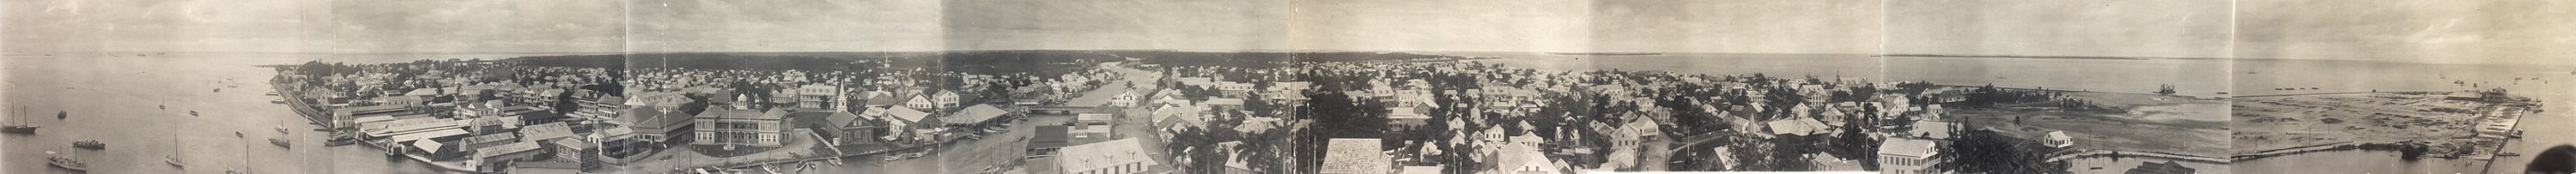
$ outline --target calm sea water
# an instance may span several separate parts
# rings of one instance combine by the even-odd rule
[[[2014,58],[1936,57],[1885,57],[1890,79],[1902,81],[1925,81],[1942,84],[1971,85],[1991,84],[2002,87],[2040,88],[2125,93],[2152,93],[2167,85],[2175,86],[2178,95],[2203,96],[2220,96],[2218,92],[2227,92],[2230,81],[2226,77],[2230,62],[2225,60],[2207,59],[2070,59]]]
[[[2233,73],[2240,95],[2287,94],[2384,91],[2452,91],[2476,88],[2533,88],[2532,92],[2548,93],[2565,92],[2564,88],[2547,88],[2573,81],[2569,73],[2576,73],[2576,66],[2556,65],[2439,64],[2361,61],[2292,60],[2238,60]],[[2277,90],[2273,88],[2317,88],[2313,90]]]
[[[43,126],[37,135],[1,135],[0,149],[0,173],[61,173],[69,171],[47,166],[45,150],[78,157],[92,166],[90,173],[223,173],[228,167],[262,173],[434,173],[425,164],[383,156],[380,151],[362,146],[322,147],[323,133],[309,130],[316,127],[284,106],[267,102],[277,97],[262,94],[273,90],[265,81],[276,73],[253,65],[297,63],[314,60],[356,63],[381,63],[431,59],[498,59],[516,55],[498,54],[284,54],[262,53],[177,53],[134,56],[141,53],[51,53],[12,53],[0,56],[0,67],[6,86],[0,86],[0,106],[6,106],[8,122]],[[93,139],[110,145],[106,150],[75,149],[70,142]],[[283,148],[267,144],[266,138],[293,139],[295,148]],[[187,164],[184,168],[165,164],[166,155],[175,155]],[[57,111],[68,111],[69,119],[55,119]],[[272,130],[281,125],[291,129],[287,134]],[[197,111],[203,116],[190,116],[187,111]],[[234,131],[248,136],[236,139]]]
[[[1597,70],[1656,71],[1691,74],[1726,75],[1749,75],[1758,73],[1778,77],[1816,76],[1822,78],[1846,77],[1867,78],[1874,81],[1884,79],[1880,71],[1883,65],[1879,59],[1864,55],[1840,54],[1733,54],[1711,53],[1671,53],[1656,55],[1565,55],[1538,53],[1466,52],[1445,53],[1434,54],[1501,58],[1475,61],[1502,64],[1515,67],[1549,70]]]

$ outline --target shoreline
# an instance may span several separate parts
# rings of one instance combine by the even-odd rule
[[[2332,95],[2355,94],[2387,93],[2419,92],[2444,92],[2442,91],[2380,91],[2376,92],[2337,92],[2315,93],[2280,94],[2249,95],[2239,96],[2234,97],[2276,97],[2299,96],[2322,95]]]
[[[278,105],[285,105],[290,110],[297,113],[301,117],[311,121],[311,124],[337,131],[340,125],[330,125],[325,118],[330,116],[326,113],[316,110],[300,98],[304,95],[296,90],[291,90],[286,81],[272,79],[270,84],[273,90],[280,95],[275,96],[287,101]],[[426,168],[444,170],[451,172],[479,172],[474,169],[437,161],[415,154],[398,152],[404,157],[431,166]],[[381,151],[390,151],[391,148],[378,146],[376,143],[360,142],[352,145],[361,145]]]
[[[2257,152],[2252,154],[2241,154],[2231,155],[2231,161],[2245,161],[2256,160],[2266,158],[2286,156],[2321,152],[2360,151],[2381,151],[2381,149],[2367,149],[2371,147],[2388,146],[2396,146],[2401,144],[2385,142],[2361,143],[2363,142],[2340,142],[2336,143],[2332,143],[2263,150]],[[2457,159],[2455,158],[2444,158],[2447,159]]]
[[[2234,160],[2225,160],[2214,157],[2210,157],[2163,152],[2144,152],[2103,150],[2101,151],[2089,151],[2063,155],[2054,157],[2049,161],[2060,161],[2089,158],[2103,158],[2107,157],[2130,158],[2151,158],[2171,160],[2218,164],[2223,164],[2232,163]]]
[[[2238,162],[2252,161],[2276,157],[2294,156],[2315,153],[2366,151],[2380,151],[2404,154],[2404,148],[2423,145],[2418,143],[2439,143],[2447,139],[2409,139],[2392,142],[2368,142],[2348,141],[2252,151],[2233,155],[2229,159]],[[2415,159],[2397,159],[2403,161],[2413,161],[2429,159],[2456,160],[2464,160],[2475,163],[2483,163],[2478,169],[2480,173],[2490,172],[2498,161],[2496,155],[2512,145],[2517,138],[2495,137],[2493,144],[2481,143],[2472,143],[2466,146],[2472,148],[2471,152],[2434,152],[2439,150],[2423,152]],[[2510,119],[2503,120],[2507,126],[2504,130],[2520,130],[2519,122],[2531,116],[2527,108],[2512,106],[2519,104],[2529,104],[2537,108],[2540,103],[2498,102],[2486,103],[2486,107],[2504,107],[2502,108],[2482,108],[2478,119],[2486,119],[2496,117],[2500,114],[2510,115]],[[2345,93],[2296,94],[2292,95],[2267,95],[2272,96],[2339,95],[2380,93],[2383,92],[2353,92]],[[2482,130],[2472,130],[2476,137],[2483,138],[2489,133]],[[2389,93],[2404,93],[2410,91],[2394,91]]]
[[[2118,92],[2096,91],[2085,90],[2079,89],[2075,90],[2061,89],[2041,89],[2038,87],[2021,87],[1995,86],[1996,89],[2001,89],[2025,90],[2054,92],[2077,93],[2090,93],[2111,94],[2134,95],[2138,95],[2160,97],[2166,97],[2189,98],[2197,100],[2221,100],[2238,96],[2205,96],[2174,94],[2171,95],[2163,94],[2129,92]],[[1946,87],[1971,88],[1969,89],[1985,87],[1981,85],[1961,85],[1934,83],[1935,86]]]

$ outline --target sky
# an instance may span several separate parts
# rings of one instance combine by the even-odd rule
[[[695,0],[423,1],[282,0],[276,1],[148,0],[0,0],[0,52],[160,51],[311,52],[613,52],[776,51],[889,51],[1083,49],[1436,51],[1796,53],[1829,54],[1914,54],[2332,59],[2467,63],[2563,63],[2576,37],[2576,23],[2531,21],[2566,21],[2574,7],[2562,1],[2488,1],[2466,2],[2418,0],[2188,0],[2147,2],[2112,0],[2021,1],[2017,0],[1836,0],[1802,1],[1728,0],[1408,0],[1118,0],[1096,1],[1018,0],[864,0],[796,2]]]
[[[1999,55],[2032,56],[2091,56],[2216,58],[2229,56],[2231,2],[2227,0],[2180,0],[2158,1],[2108,0],[2062,0],[2040,1],[2006,0],[1905,0],[1887,2],[1888,26],[1886,52],[1894,54]]]
[[[623,47],[623,4],[618,1],[510,1],[488,0],[432,1],[372,1],[358,2],[318,0],[260,1],[179,0],[26,0],[0,2],[0,25],[0,51],[22,52],[152,51],[290,52],[580,52],[617,50]]]
[[[1723,52],[1868,54],[1877,52],[1877,0],[1742,2],[1659,0],[1654,1],[1452,0],[1405,1],[1313,0],[1131,0],[1109,1],[988,0],[978,1],[876,0],[795,2],[751,1],[639,0],[502,1],[494,0],[361,2],[330,0],[299,0],[242,2],[195,0],[31,0],[0,2],[0,32],[7,33],[0,49],[16,52],[139,51],[356,52],[606,52],[757,51],[903,51],[1043,49],[1304,50],[1607,52]]]
[[[2576,18],[2576,1],[2528,0],[2474,1],[2478,2],[2427,0],[2242,0],[2239,7],[2243,22],[2239,27],[2237,56],[2251,58],[2360,60],[2443,63],[2576,65],[2576,43]]]

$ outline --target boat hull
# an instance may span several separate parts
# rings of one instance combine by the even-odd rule
[[[59,157],[49,158],[49,165],[55,167],[67,169],[75,171],[89,171],[85,164],[83,164],[75,160]]]
[[[17,134],[36,134],[38,129],[42,127],[24,126],[9,126],[11,127],[0,128],[0,132],[10,133]]]
[[[88,149],[105,149],[106,145],[102,143],[88,142],[79,142],[73,144],[74,147]]]

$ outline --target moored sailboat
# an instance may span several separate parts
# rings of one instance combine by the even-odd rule
[[[168,148],[171,149],[171,154],[165,154],[165,162],[175,167],[184,168],[187,166],[177,155],[183,154],[185,152],[176,147],[179,143],[177,139],[175,133],[172,137],[172,147]]]
[[[0,127],[0,132],[3,132],[17,134],[36,134],[36,131],[42,126],[36,126],[19,124],[13,123],[13,125],[7,125],[3,127]]]
[[[31,135],[36,134],[36,132],[41,126],[28,125],[23,119],[18,119],[23,114],[11,113],[11,121],[16,121],[4,126],[0,126],[0,132],[3,132],[17,134],[27,134]]]

